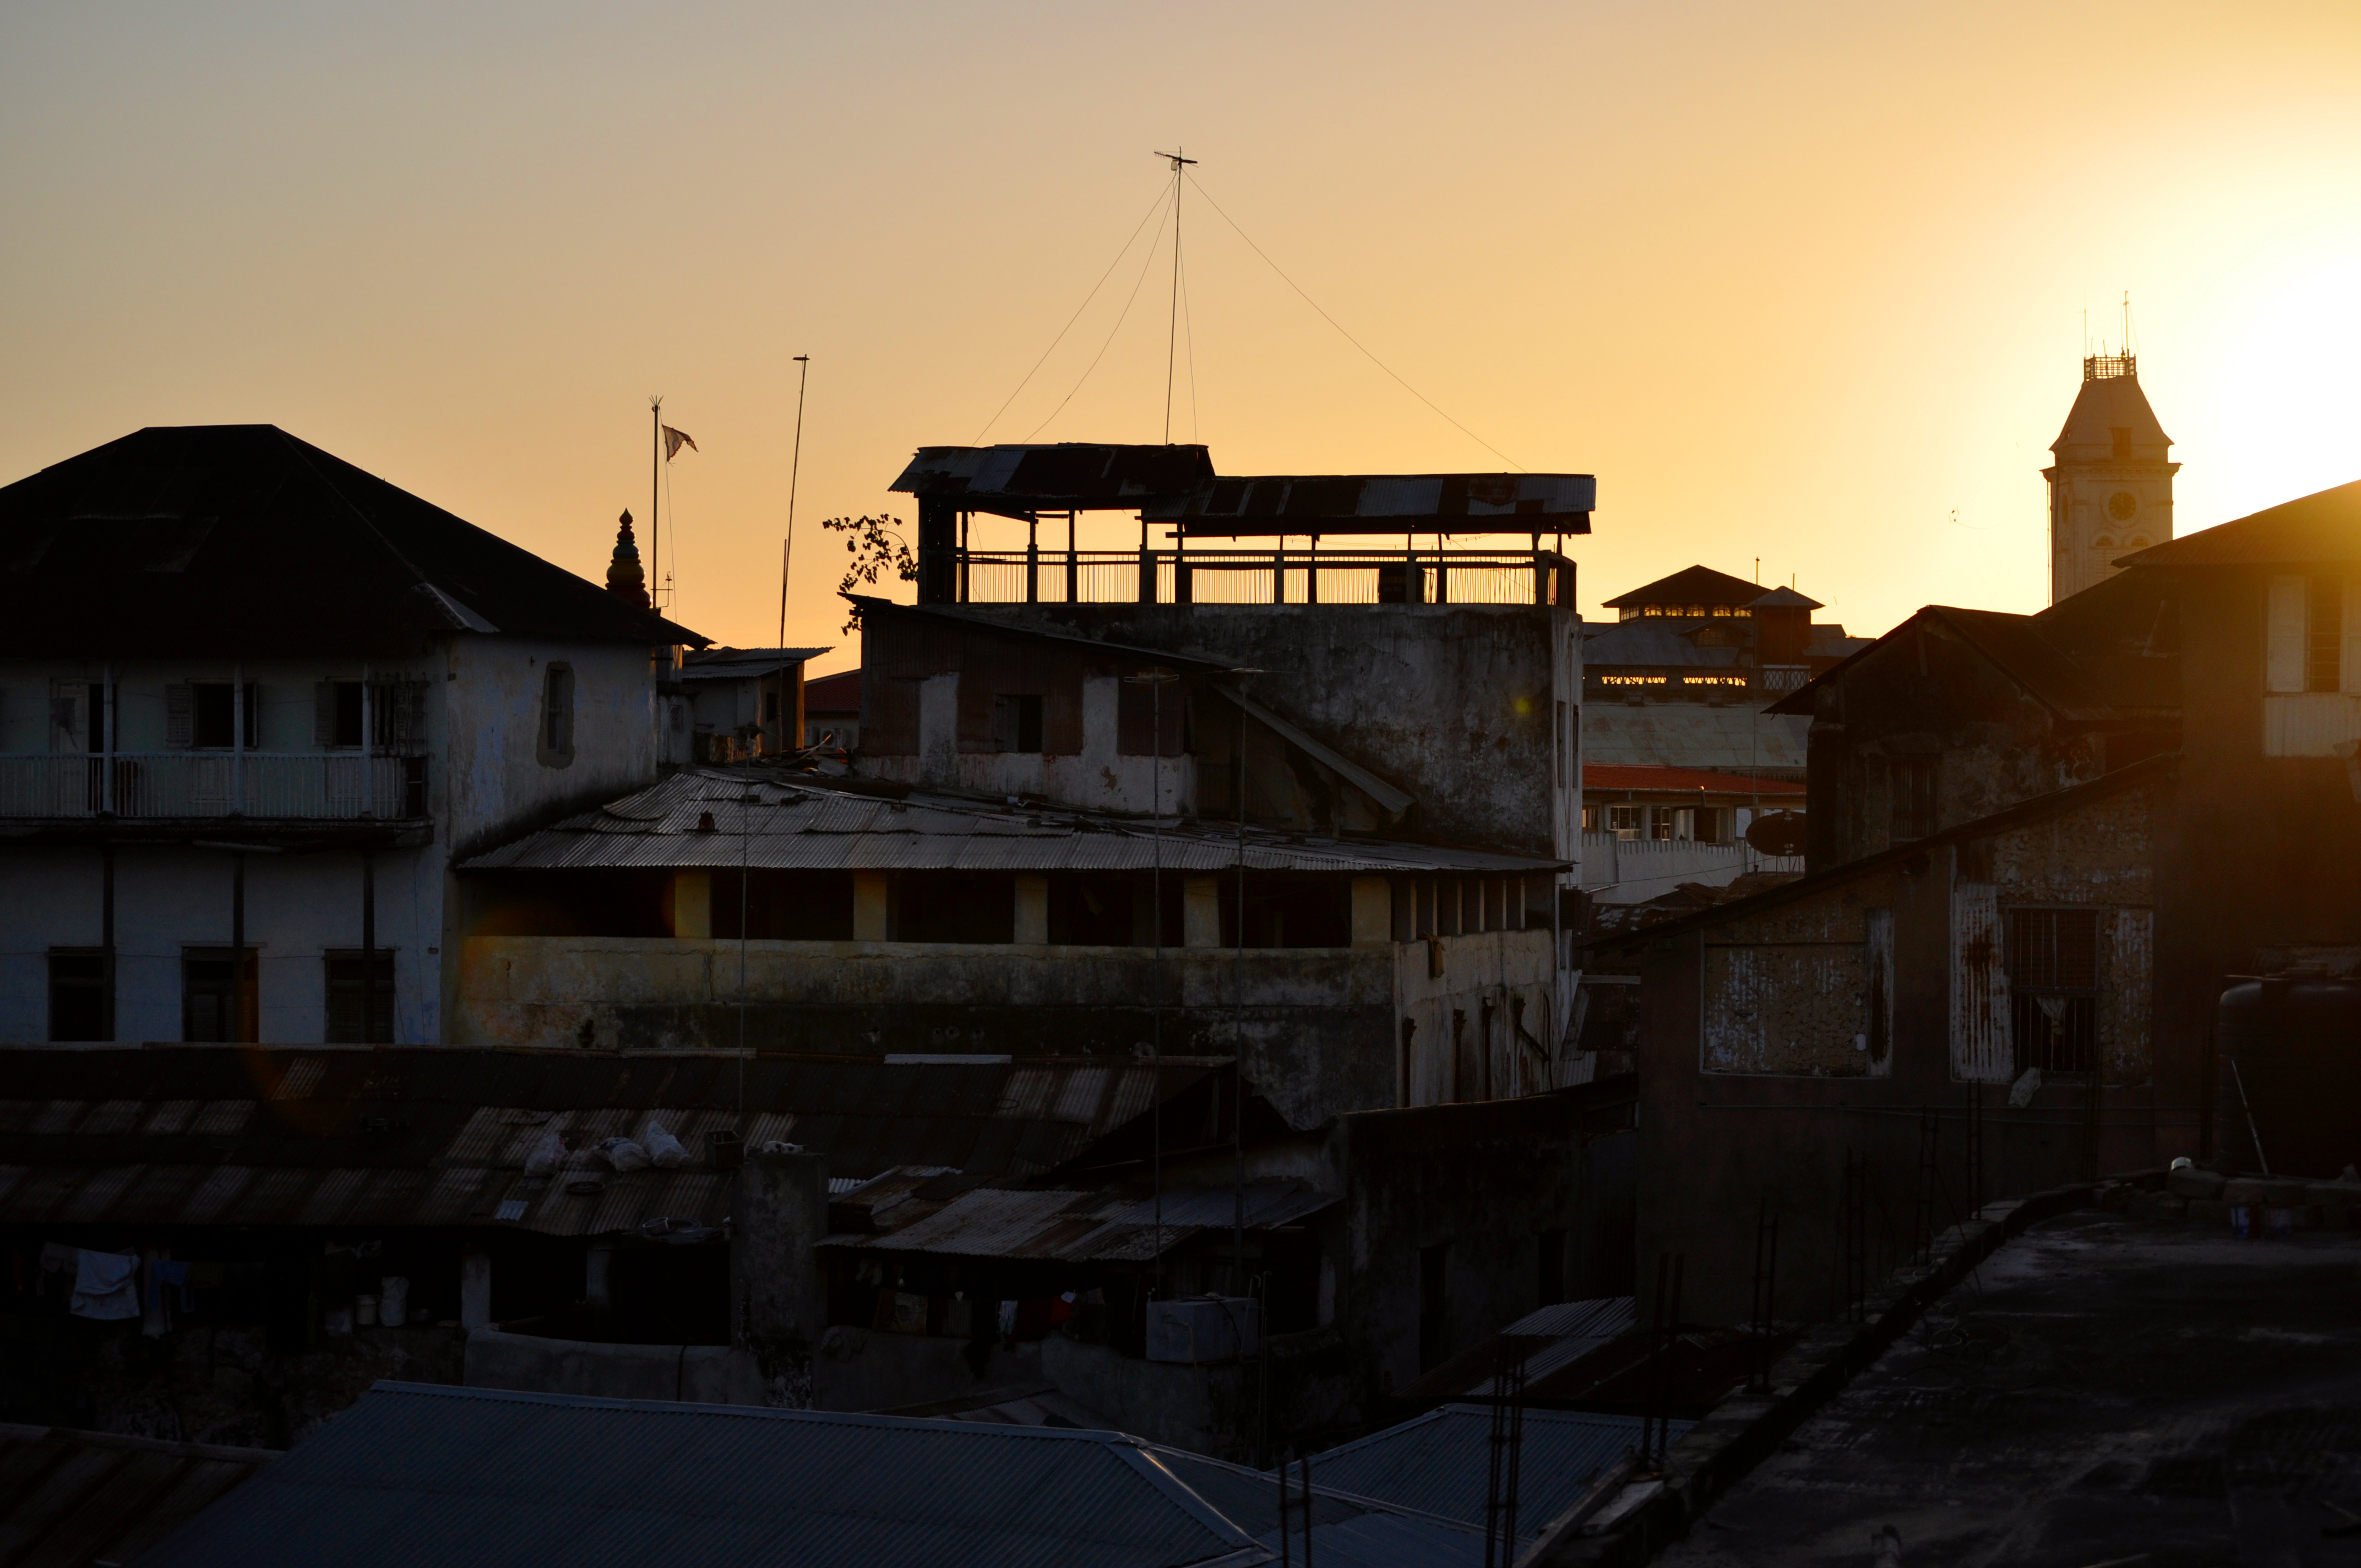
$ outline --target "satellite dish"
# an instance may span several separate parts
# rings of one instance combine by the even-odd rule
[[[1805,853],[1806,826],[1805,814],[1799,811],[1781,810],[1757,816],[1751,823],[1744,836],[1748,844],[1761,854],[1775,857],[1795,857]]]

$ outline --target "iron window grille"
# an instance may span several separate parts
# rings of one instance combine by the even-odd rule
[[[2089,1074],[2098,1067],[2099,912],[2094,909],[2031,909],[2007,911],[2005,949],[2015,1073],[2037,1068],[2044,1073]]]

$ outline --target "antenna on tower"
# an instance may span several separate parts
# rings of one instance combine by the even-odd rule
[[[2122,306],[2123,323],[2122,352],[2128,359],[2133,354],[2131,325],[2131,317],[2128,289],[2124,291]]]
[[[1174,248],[1170,308],[1168,327],[1168,373],[1164,433],[1165,444],[1170,444],[1171,407],[1177,338],[1178,293],[1180,275],[1180,214],[1183,169],[1199,162],[1177,150],[1171,153],[1157,152],[1153,155],[1170,160],[1173,181],[1173,217]]]

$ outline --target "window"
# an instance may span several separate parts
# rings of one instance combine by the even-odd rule
[[[1928,837],[1937,830],[1938,758],[1932,756],[1902,756],[1890,759],[1888,771],[1891,799],[1891,839],[1897,843]]]
[[[359,949],[329,949],[324,956],[327,1008],[326,1039],[329,1044],[390,1043],[393,1040],[395,953],[383,948],[374,951],[373,961]]]
[[[573,758],[575,707],[575,674],[569,663],[553,663],[546,666],[537,746],[539,760],[547,766],[566,766]]]
[[[2016,909],[2006,912],[2005,958],[2015,1074],[2036,1068],[2045,1072],[2092,1072],[2097,1064],[2098,911],[2092,909]]]
[[[414,749],[425,740],[425,683],[413,681],[380,682],[368,682],[367,715],[372,749],[384,752],[401,752]],[[319,682],[315,691],[314,742],[319,749],[359,749],[363,742],[364,707],[363,682],[340,680]]]
[[[2127,462],[2135,460],[2133,446],[2133,430],[2128,427],[2112,427],[2112,459],[2117,462]]]
[[[2304,655],[2304,690],[2315,692],[2334,692],[2340,689],[2342,657],[2344,582],[2337,576],[2317,576],[2307,578]]]
[[[166,687],[166,740],[168,747],[228,750],[239,745],[251,749],[258,744],[259,703],[257,684],[249,682],[245,685],[242,740],[238,735],[238,695],[232,682],[192,682]]]
[[[1642,837],[1646,828],[1646,808],[1638,806],[1618,805],[1607,807],[1608,828],[1620,839],[1634,840]]]
[[[1037,695],[999,695],[994,697],[993,736],[995,750],[1005,752],[1038,754],[1042,751],[1042,698]]]
[[[250,947],[244,953],[242,1005],[229,948],[183,949],[183,1041],[202,1043],[252,1042],[257,1038],[258,990],[257,954]]]
[[[52,948],[49,955],[49,1039],[55,1041],[87,1042],[113,1039],[111,998],[106,985],[104,952],[97,948]]]

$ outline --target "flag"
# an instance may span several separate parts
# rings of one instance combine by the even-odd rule
[[[669,426],[661,426],[667,462],[671,459],[684,444],[693,451],[698,450],[695,442],[687,433]]]

